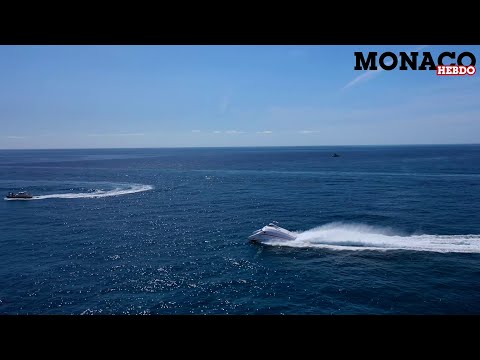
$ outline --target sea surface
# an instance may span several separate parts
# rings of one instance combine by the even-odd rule
[[[40,150],[1,150],[0,158],[0,314],[480,314],[480,145],[426,145],[422,146],[362,146],[318,147]],[[298,238],[292,241],[252,244],[247,241],[249,234],[272,221],[298,234]],[[35,196],[31,201],[3,201],[4,193],[27,190]]]

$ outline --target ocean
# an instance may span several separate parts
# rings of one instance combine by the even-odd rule
[[[246,314],[480,314],[480,145],[424,145],[420,146],[373,146],[129,149],[50,150],[1,150],[0,158],[0,314]],[[298,235],[296,240],[255,244],[248,241],[249,234],[273,221]],[[34,199],[21,201],[3,200],[3,195],[23,190],[33,193]]]

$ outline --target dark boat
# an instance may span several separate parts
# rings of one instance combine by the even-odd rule
[[[334,157],[338,157],[341,156],[336,153],[335,153],[331,156]]]
[[[6,197],[8,199],[29,199],[33,198],[33,196],[27,192],[23,191],[18,193],[9,192]]]

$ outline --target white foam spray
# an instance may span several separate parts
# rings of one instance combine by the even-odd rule
[[[66,199],[89,198],[99,198],[116,196],[137,193],[152,190],[153,186],[149,185],[135,184],[126,184],[122,187],[117,187],[111,190],[102,190],[98,189],[92,192],[84,193],[67,193],[53,194],[33,196],[33,198],[29,199],[9,199],[5,198],[5,200],[23,200],[21,201],[30,200],[57,199]]]
[[[266,241],[262,244],[274,246],[284,246],[302,248],[324,248],[334,250],[374,250],[378,251],[397,250],[422,251],[441,252],[480,253],[480,235],[429,235],[425,234],[415,235],[400,235],[389,229],[361,224],[332,223],[301,232],[294,232],[297,236],[296,240],[275,241]]]

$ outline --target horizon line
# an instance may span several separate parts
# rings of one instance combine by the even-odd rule
[[[368,146],[447,146],[470,145],[480,145],[480,143],[407,143],[401,144],[365,144],[321,145],[256,145],[234,146],[175,146],[153,147],[94,147],[58,148],[0,148],[0,151],[24,151],[47,150],[113,150],[117,149],[120,150],[149,149],[183,149],[206,148],[212,149],[233,148],[283,148],[288,147],[292,148],[305,147],[345,147]]]

